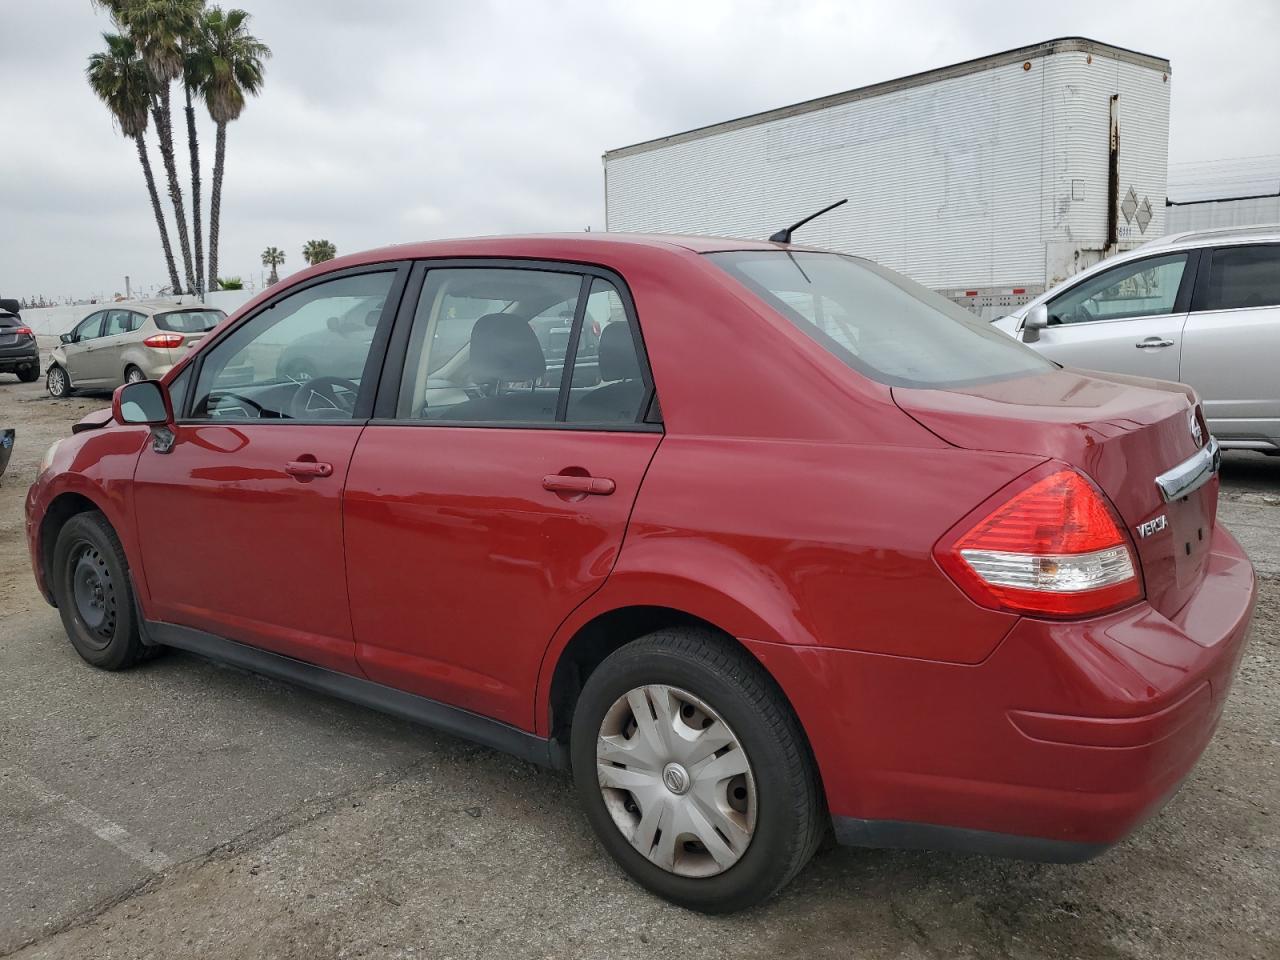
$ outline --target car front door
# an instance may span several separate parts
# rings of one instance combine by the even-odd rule
[[[139,457],[134,480],[134,509],[151,616],[341,671],[357,674],[344,568],[341,496],[353,449],[371,409],[382,350],[379,339],[352,344],[364,355],[363,372],[352,379],[325,376],[302,386],[281,373],[279,361],[291,344],[326,327],[328,317],[365,297],[387,305],[379,324],[389,324],[408,267],[390,264],[320,278],[281,294],[201,350],[182,392],[172,444],[166,451],[148,446]]]
[[[1280,441],[1280,244],[1259,244],[1217,248],[1205,252],[1184,336],[1181,378],[1199,392],[1210,431],[1226,439]]]
[[[71,340],[63,345],[62,351],[66,361],[67,373],[73,385],[90,387],[98,385],[91,373],[91,350],[100,334],[106,311],[98,311],[81,321],[71,332]]]
[[[533,727],[533,690],[544,649],[564,617],[602,585],[615,562],[640,482],[662,437],[661,424],[644,422],[653,391],[631,303],[621,278],[569,265],[502,265],[432,267],[417,297],[405,297],[373,418],[357,444],[344,496],[348,578],[359,664],[369,678],[521,727]],[[600,345],[602,369],[588,378],[593,386],[575,386],[570,370],[584,343],[594,348],[594,333],[583,330],[588,301],[596,314],[626,316]],[[572,313],[565,357],[549,358],[531,321],[563,307]],[[402,372],[392,377],[393,361],[402,358]]]
[[[133,312],[125,309],[112,309],[105,312],[101,333],[89,346],[84,356],[83,364],[87,372],[87,377],[96,384],[113,387],[124,381],[121,360],[121,354],[132,325]]]
[[[1050,358],[1068,366],[1172,380],[1179,378],[1179,358],[1194,274],[1193,254],[1178,252],[1130,261],[1086,278],[1047,302],[1050,326],[1042,330],[1035,348]]]

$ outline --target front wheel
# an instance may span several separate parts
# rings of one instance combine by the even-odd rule
[[[589,820],[605,849],[640,885],[681,906],[708,913],[726,913],[746,908],[772,895],[794,877],[811,857],[825,829],[820,787],[804,732],[774,681],[748,653],[710,630],[685,628],[660,631],[625,646],[606,659],[589,677],[574,712],[570,748],[575,784]]]
[[[52,561],[52,586],[64,627],[77,653],[88,663],[106,670],[124,669],[163,650],[142,643],[125,554],[115,531],[100,512],[91,511],[75,515],[63,526],[56,540]]]
[[[69,378],[65,370],[60,366],[55,364],[49,367],[46,378],[47,391],[52,398],[64,398],[71,395],[72,390]]]

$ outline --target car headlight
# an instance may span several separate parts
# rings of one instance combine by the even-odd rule
[[[41,460],[38,471],[38,475],[41,475],[50,468],[58,448],[65,438],[57,440],[48,447]]]

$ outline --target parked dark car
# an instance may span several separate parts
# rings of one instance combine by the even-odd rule
[[[579,799],[602,845],[637,882],[681,905],[715,913],[745,908],[796,876],[826,834],[852,846],[956,849],[1055,861],[1085,860],[1125,837],[1179,786],[1213,735],[1243,652],[1257,591],[1250,561],[1217,517],[1219,455],[1193,391],[1177,384],[1064,369],[933,293],[869,261],[777,242],[593,234],[398,245],[325,263],[277,284],[208,336],[163,379],[121,386],[112,405],[50,451],[26,501],[28,542],[37,581],[83,659],[104,669],[123,669],[170,645],[300,683],[571,771]],[[289,378],[277,360],[349,309],[356,299],[365,334],[346,339],[348,373]],[[551,309],[570,325],[557,370],[534,326]]]
[[[21,320],[15,300],[2,300],[0,304],[0,373],[15,373],[22,382],[33,382],[40,377],[40,358],[38,346],[34,331]]]

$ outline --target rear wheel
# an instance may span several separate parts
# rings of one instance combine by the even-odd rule
[[[141,382],[147,378],[141,369],[134,365],[130,365],[126,367],[124,378],[124,382],[129,383]]]
[[[25,367],[19,369],[17,374],[21,382],[28,383],[35,382],[40,377],[40,370],[38,364]]]
[[[152,656],[164,648],[148,646],[141,640],[125,554],[113,529],[101,512],[90,511],[73,516],[60,531],[53,551],[52,584],[60,615],[72,644],[81,657],[94,666],[109,670],[124,669]]]
[[[748,653],[712,631],[691,628],[659,631],[617,650],[590,675],[575,709],[570,740],[574,782],[591,824],[608,853],[642,886],[679,905],[711,914],[744,909],[772,895],[794,877],[813,854],[825,830],[819,783],[803,731],[774,681]]]
[[[69,378],[66,372],[61,366],[55,364],[49,367],[46,378],[47,391],[53,398],[64,398],[71,395],[72,389]]]

